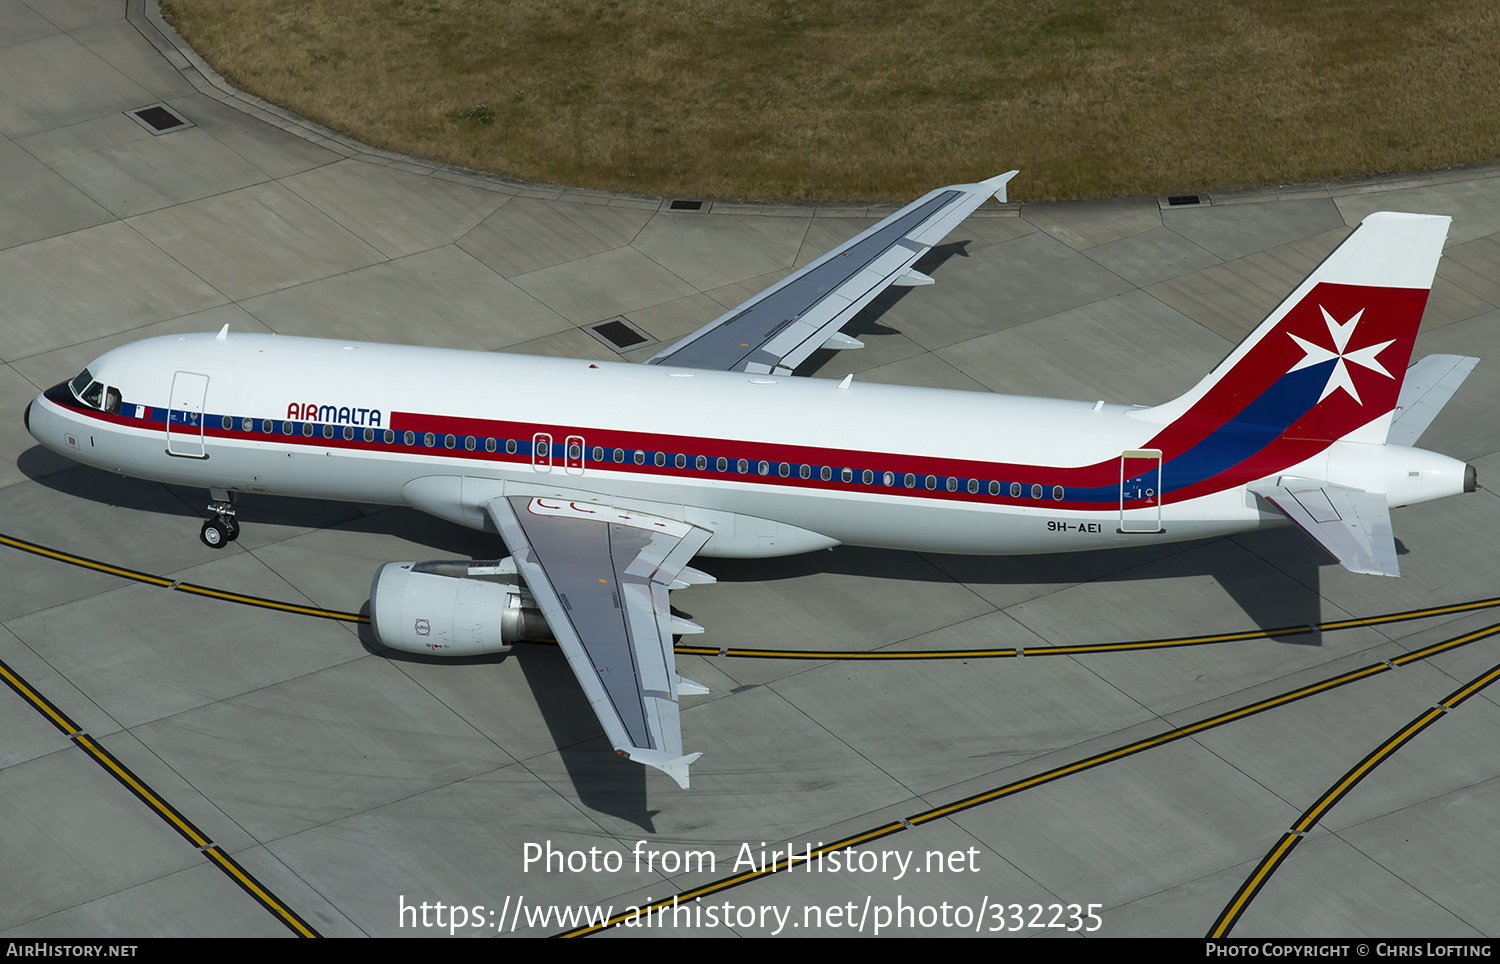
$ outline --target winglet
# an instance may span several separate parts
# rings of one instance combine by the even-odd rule
[[[699,752],[673,758],[662,752],[642,749],[632,749],[627,754],[632,761],[657,768],[675,780],[681,789],[689,789],[689,766],[703,754]]]
[[[1007,203],[1007,183],[1020,172],[1016,169],[982,182],[985,187],[994,186],[993,197],[1001,203]]]

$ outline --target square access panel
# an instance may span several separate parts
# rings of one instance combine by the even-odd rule
[[[130,110],[124,113],[154,135],[159,135],[196,126],[163,103],[158,103],[144,107]]]
[[[622,354],[641,347],[653,345],[658,342],[623,316],[616,316],[584,327],[585,331],[614,351]]]

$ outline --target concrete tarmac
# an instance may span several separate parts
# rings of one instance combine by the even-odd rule
[[[1400,657],[1499,620],[1493,610],[1172,649],[1035,657],[1037,648],[1302,626],[1500,595],[1491,546],[1500,541],[1500,498],[1492,490],[1394,511],[1402,578],[1350,575],[1296,530],[1098,554],[965,558],[845,548],[777,561],[698,561],[720,581],[673,594],[709,647],[886,651],[1025,648],[1032,656],[897,662],[681,657],[680,671],[713,691],[683,700],[684,746],[702,753],[689,791],[613,755],[557,649],[522,644],[508,658],[431,663],[380,652],[361,626],[192,595],[0,546],[0,661],[75,726],[59,727],[18,690],[0,695],[0,929],[5,938],[293,935],[288,913],[322,935],[445,935],[460,905],[465,936],[563,931],[550,906],[624,909],[729,876],[781,851],[833,842],[1082,761],[1101,760],[955,813],[933,815],[838,856],[688,902],[684,913],[610,934],[871,934],[880,908],[909,908],[885,933],[1066,934],[1203,936],[1276,841],[1343,775],[1411,721],[1500,660],[1500,636],[1406,663]],[[108,476],[38,449],[20,422],[26,401],[111,347],[149,335],[220,328],[615,360],[582,326],[619,314],[666,344],[867,226],[890,209],[710,203],[677,211],[665,200],[516,184],[369,149],[234,92],[211,75],[143,0],[0,0],[0,413],[0,534],[176,581],[356,613],[384,561],[498,555],[496,541],[405,509],[243,497],[241,540],[217,553],[196,539],[207,493]],[[886,294],[849,329],[869,347],[815,359],[817,376],[1151,404],[1186,391],[1372,211],[1452,214],[1455,220],[1414,356],[1447,351],[1486,358],[1420,442],[1500,477],[1500,167],[1201,197],[987,206],[918,266],[938,284]],[[1500,936],[1500,707],[1493,687],[1443,713],[1327,810],[1238,918],[1233,936]],[[1118,749],[1386,659],[1382,672],[1125,756]],[[580,853],[572,870],[524,863],[531,847]],[[155,104],[186,121],[160,132],[126,112]],[[162,800],[213,847],[176,828],[145,800]],[[712,853],[715,866],[683,866],[687,852]],[[503,411],[506,386],[478,386]],[[134,793],[100,759],[133,773]]]

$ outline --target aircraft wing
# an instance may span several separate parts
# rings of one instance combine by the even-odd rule
[[[1250,491],[1267,500],[1313,538],[1345,568],[1357,573],[1400,576],[1386,495],[1316,481],[1281,478],[1278,484],[1262,482],[1249,485]]]
[[[688,766],[701,754],[683,755],[677,702],[679,683],[673,651],[673,623],[667,596],[678,574],[711,534],[688,524],[591,503],[524,497],[491,499],[485,505],[616,751],[632,760],[663,770],[685,789],[689,784]],[[695,683],[688,691],[704,692]]]
[[[910,286],[934,283],[932,278],[911,269],[914,263],[992,195],[1004,202],[1007,182],[1019,172],[1013,171],[981,182],[936,189],[649,359],[647,364],[757,373],[789,374],[819,347],[861,348],[859,341],[839,334],[841,328],[882,291],[893,284]]]
[[[1396,413],[1386,439],[1389,444],[1413,446],[1481,359],[1474,357],[1442,354],[1426,356],[1407,370],[1398,399]]]

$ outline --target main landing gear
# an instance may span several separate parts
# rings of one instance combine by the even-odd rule
[[[211,489],[210,494],[212,501],[207,508],[214,516],[204,522],[200,532],[200,540],[210,548],[219,549],[236,540],[239,534],[239,526],[233,506],[233,493],[226,490]]]

